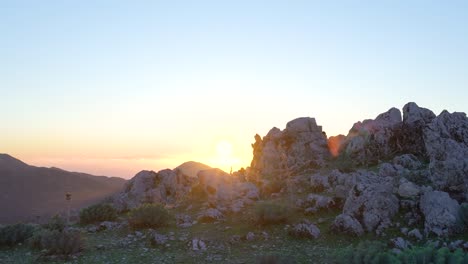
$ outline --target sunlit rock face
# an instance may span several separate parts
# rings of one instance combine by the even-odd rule
[[[293,120],[289,122],[283,131],[277,128],[273,128],[269,132],[263,139],[258,135],[254,136],[256,141],[253,145],[253,152],[254,156],[251,165],[251,173],[257,175],[267,175],[271,176],[284,175],[324,166],[330,155],[327,144],[327,138],[321,127],[317,125],[314,118],[303,117]]]
[[[210,169],[201,171],[198,174],[199,187],[204,191],[207,196],[207,200],[213,207],[217,207],[220,211],[238,213],[247,205],[251,204],[259,198],[259,191],[256,185],[250,182],[242,182],[237,178],[219,169]]]

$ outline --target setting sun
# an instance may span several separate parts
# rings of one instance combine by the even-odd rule
[[[219,157],[229,157],[232,153],[232,144],[226,141],[222,141],[218,143],[216,147],[216,150]]]

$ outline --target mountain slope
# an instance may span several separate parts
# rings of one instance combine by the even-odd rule
[[[65,193],[72,193],[71,209],[77,209],[100,200],[108,196],[121,190],[126,180],[115,177],[95,176],[82,173],[70,172],[56,168],[47,168],[30,166],[25,163],[6,154],[0,154],[0,223],[9,223],[17,221],[31,220],[39,216],[51,215],[65,210],[67,206],[65,199]]]

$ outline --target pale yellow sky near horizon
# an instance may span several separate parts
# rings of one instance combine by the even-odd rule
[[[288,121],[300,117],[312,116],[328,135],[346,134],[356,121],[374,117],[392,107],[402,108],[407,102],[414,102],[437,113],[443,110],[467,112],[468,92],[468,20],[466,3],[422,3],[418,1],[368,1],[337,5],[332,1],[162,1],[146,1],[138,4],[115,1],[63,1],[59,4],[46,1],[9,1],[0,8],[0,138],[0,151],[37,166],[55,166],[66,170],[130,178],[142,169],[157,170],[174,167],[186,161],[196,161],[227,170],[248,166],[252,158],[252,145],[256,132],[263,137],[273,127],[284,129]],[[229,142],[232,151],[218,149],[219,142]]]

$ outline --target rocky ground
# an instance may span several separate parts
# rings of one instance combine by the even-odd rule
[[[107,200],[121,212],[120,220],[114,223],[107,222],[87,227],[77,226],[87,239],[86,250],[70,259],[71,263],[332,263],[341,249],[365,240],[382,241],[394,255],[416,246],[446,247],[450,250],[468,250],[467,220],[468,180],[468,120],[465,114],[443,112],[437,116],[429,110],[408,102],[403,108],[403,115],[399,109],[393,108],[374,119],[356,123],[347,134],[328,138],[313,118],[300,118],[289,122],[284,130],[274,128],[263,138],[257,135],[253,145],[254,158],[249,168],[231,174],[196,163],[188,170],[184,167],[156,172],[142,171],[129,181],[123,191]],[[128,227],[125,213],[145,203],[164,204],[174,218],[169,226],[155,230],[133,230]],[[283,222],[268,225],[258,222],[258,207],[265,201],[288,208]],[[24,246],[0,251],[0,263],[28,263],[38,255]]]

